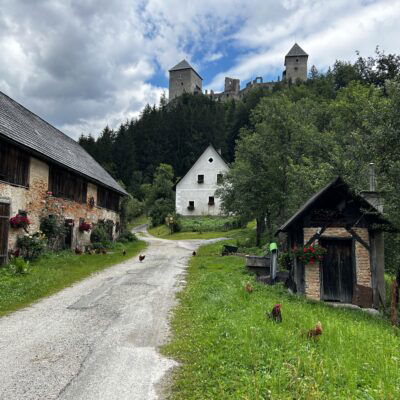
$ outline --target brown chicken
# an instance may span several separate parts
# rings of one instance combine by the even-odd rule
[[[196,251],[193,251],[192,254],[192,256],[196,256]]]
[[[319,336],[321,336],[323,332],[321,322],[318,321],[314,329],[309,330],[307,334],[307,337],[311,339],[312,337],[314,340],[319,338]]]
[[[145,255],[139,255],[139,261],[141,262],[145,259]]]
[[[275,304],[271,312],[267,314],[269,318],[276,322],[282,322],[281,305],[282,304]]]
[[[107,250],[105,249],[101,249],[101,253],[103,254],[107,254]]]
[[[75,247],[75,254],[80,255],[83,253],[82,250],[77,247]]]
[[[249,283],[248,282],[245,286],[245,288],[246,292],[251,293],[253,292],[253,288],[251,284]]]

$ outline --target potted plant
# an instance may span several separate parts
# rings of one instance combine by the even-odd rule
[[[299,258],[299,260],[305,264],[313,264],[317,261],[321,261],[323,259],[323,255],[326,253],[326,249],[321,246],[317,244],[315,245],[306,246],[298,248],[296,247],[292,249],[292,254]]]
[[[10,225],[11,227],[15,229],[23,228],[26,231],[30,223],[30,222],[27,216],[26,215],[18,214],[9,219]]]
[[[91,229],[92,228],[90,223],[83,221],[82,221],[79,226],[79,231],[82,232],[89,232]]]

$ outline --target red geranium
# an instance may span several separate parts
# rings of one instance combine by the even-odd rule
[[[295,248],[292,250],[292,254],[299,258],[299,260],[306,264],[314,264],[316,260],[321,261],[323,257],[323,256],[326,252],[326,249],[319,245],[309,245],[311,246],[306,246],[300,249]]]
[[[30,223],[29,219],[24,215],[17,214],[17,215],[11,218],[10,219],[9,221],[12,228],[16,229],[23,228],[27,228],[27,227]]]
[[[87,222],[83,221],[84,222],[81,222],[79,226],[79,230],[82,232],[87,232],[91,230],[91,224]]]

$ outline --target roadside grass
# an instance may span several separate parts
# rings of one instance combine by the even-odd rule
[[[207,216],[198,216],[194,217],[181,217],[181,224],[182,228],[181,232],[171,234],[169,229],[166,225],[162,225],[148,229],[148,232],[152,235],[160,238],[174,240],[199,239],[212,239],[224,237],[231,238],[247,237],[249,233],[254,227],[254,223],[250,222],[247,226],[247,229],[242,229],[238,228],[232,229],[228,228],[237,220],[235,217]]]
[[[219,257],[222,243],[203,246],[191,260],[187,275],[187,285],[178,295],[180,303],[174,311],[172,326],[174,335],[171,342],[163,347],[163,353],[176,359],[182,363],[174,372],[170,397],[174,399],[250,399],[396,399],[400,398],[400,340],[398,330],[391,327],[386,320],[368,315],[359,311],[332,308],[322,303],[306,301],[303,297],[290,295],[280,286],[266,286],[256,282],[253,277],[246,272],[242,258],[232,256]],[[278,325],[265,316],[277,302],[282,304],[283,322]],[[318,320],[322,322],[323,335],[316,341],[306,338],[306,332],[315,326]],[[253,293],[247,293],[243,288],[249,281],[253,287]]]
[[[28,305],[44,297],[52,294],[78,281],[87,277],[93,273],[101,270],[123,261],[134,256],[147,246],[142,240],[124,244],[117,243],[107,254],[95,254],[91,255],[87,254],[77,255],[75,253],[68,251],[57,253],[49,253],[44,255],[34,262],[31,263],[31,269],[28,274],[16,276],[9,273],[8,268],[4,267],[0,269],[0,316],[3,316]],[[124,248],[126,251],[126,255],[121,254]]]
[[[128,229],[129,231],[136,227],[141,225],[148,224],[149,222],[149,218],[145,215],[141,215],[141,216],[134,218],[128,225]]]

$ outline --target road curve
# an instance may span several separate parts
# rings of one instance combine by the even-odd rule
[[[216,240],[204,241],[200,240],[176,241],[157,239],[145,233],[144,239],[150,244],[144,253],[147,257],[141,264],[136,257],[109,268],[29,307],[0,319],[0,400],[49,400],[53,399],[94,400],[150,400],[162,397],[156,391],[156,385],[169,369],[175,365],[175,361],[164,357],[158,353],[158,347],[168,339],[168,314],[175,303],[175,294],[183,282],[183,274],[193,250],[201,245]]]

